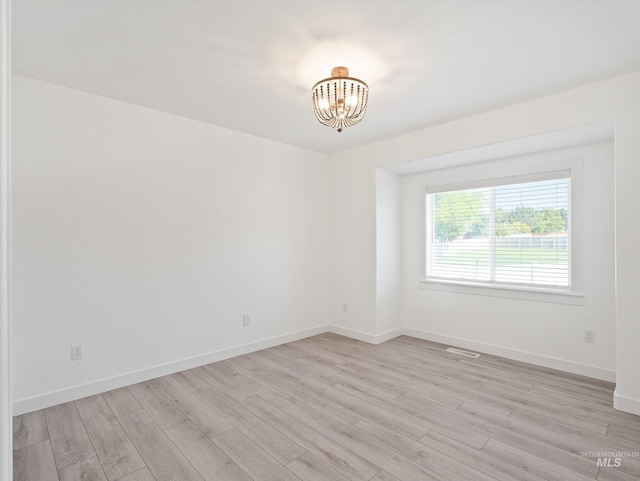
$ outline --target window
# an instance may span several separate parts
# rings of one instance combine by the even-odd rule
[[[427,189],[426,269],[427,279],[469,283],[563,289],[571,288],[571,208],[570,203],[571,171],[561,171],[471,184]]]

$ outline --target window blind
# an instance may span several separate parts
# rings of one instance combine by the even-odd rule
[[[428,278],[526,286],[567,287],[571,285],[570,238],[570,171],[563,171],[505,180],[485,181],[474,186],[441,188],[427,191],[427,263],[426,270]]]

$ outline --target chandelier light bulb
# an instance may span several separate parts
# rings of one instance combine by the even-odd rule
[[[368,87],[366,83],[358,79],[349,76],[348,68],[340,66],[332,69],[330,78],[323,79],[315,84],[312,89],[312,97],[314,112],[318,121],[324,125],[334,128],[340,133],[345,126],[351,126],[360,122],[364,116],[366,111],[368,98]]]

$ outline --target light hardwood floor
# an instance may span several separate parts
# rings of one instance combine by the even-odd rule
[[[402,336],[376,347],[332,334],[325,334],[23,415],[14,419],[14,481],[383,481],[480,481],[577,481],[590,479],[632,481],[640,476],[640,418],[612,409],[613,384],[487,355],[472,359],[445,352],[446,346]],[[598,457],[583,456],[583,452],[628,452],[617,467],[598,466]],[[616,465],[614,457],[601,462]]]

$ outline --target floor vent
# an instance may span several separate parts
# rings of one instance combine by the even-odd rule
[[[449,352],[460,355],[473,358],[477,358],[480,357],[480,354],[459,349],[451,347],[450,347],[445,350]]]

